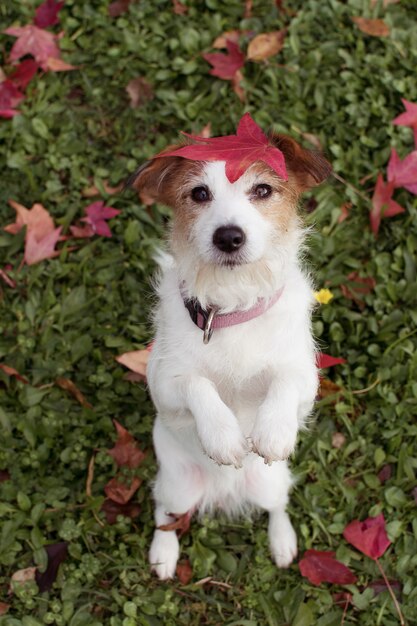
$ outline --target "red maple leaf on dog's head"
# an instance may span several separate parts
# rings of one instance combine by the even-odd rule
[[[272,145],[267,137],[247,112],[241,119],[238,126],[236,135],[230,135],[222,137],[205,138],[182,133],[186,136],[199,143],[185,146],[168,152],[158,154],[155,158],[161,157],[178,156],[188,159],[200,161],[226,161],[226,176],[231,183],[236,182],[252,164],[258,161],[263,161],[268,165],[284,180],[288,180],[284,156],[281,150]]]

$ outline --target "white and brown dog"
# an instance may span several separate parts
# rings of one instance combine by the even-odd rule
[[[148,383],[157,412],[153,435],[159,469],[154,488],[156,529],[150,550],[150,562],[160,579],[174,577],[179,553],[179,543],[175,531],[158,530],[159,526],[169,524],[176,516],[191,511],[210,512],[219,509],[229,514],[244,513],[256,506],[269,511],[269,538],[273,558],[279,567],[289,566],[297,552],[296,536],[286,510],[292,479],[286,460],[294,449],[298,432],[312,408],[318,385],[314,343],[311,334],[312,285],[299,264],[300,245],[303,239],[303,229],[297,213],[297,201],[301,192],[325,179],[330,172],[330,164],[321,156],[307,151],[291,138],[274,134],[269,141],[284,154],[288,177],[286,182],[270,167],[261,161],[253,162],[233,185],[225,175],[225,163],[195,161],[177,156],[159,156],[141,167],[134,180],[134,186],[174,209],[174,215],[170,238],[171,264],[163,270],[159,283],[155,342],[148,367]]]

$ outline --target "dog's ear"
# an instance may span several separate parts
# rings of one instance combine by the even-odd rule
[[[330,174],[332,170],[331,165],[320,152],[316,152],[305,149],[296,141],[289,136],[276,134],[272,136],[272,143],[283,152],[287,168],[294,177],[296,181],[298,189],[300,193],[323,182]]]
[[[137,190],[139,195],[157,202],[172,206],[175,201],[175,190],[173,187],[174,177],[184,160],[180,157],[165,157],[161,156],[153,159],[142,164],[129,178],[126,183],[126,187],[131,187]],[[177,148],[179,146],[171,146],[167,151]]]

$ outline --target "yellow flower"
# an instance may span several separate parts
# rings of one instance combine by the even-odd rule
[[[313,294],[316,300],[321,304],[328,304],[332,299],[334,297],[332,292],[329,289],[325,288],[317,292],[314,292]]]

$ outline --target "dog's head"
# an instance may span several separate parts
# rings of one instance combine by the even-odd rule
[[[235,183],[230,183],[225,173],[224,161],[205,162],[189,160],[178,156],[160,156],[147,163],[138,172],[133,182],[136,189],[173,208],[174,214],[171,245],[174,256],[179,260],[188,259],[188,265],[198,272],[208,267],[221,268],[228,271],[257,264],[271,265],[274,258],[282,258],[292,252],[297,253],[300,229],[297,213],[297,202],[300,194],[307,189],[320,183],[330,174],[331,166],[322,155],[305,150],[292,138],[282,135],[274,135],[271,142],[284,154],[289,179],[285,181],[263,161],[253,163]],[[181,146],[172,146],[166,151],[170,151]]]

